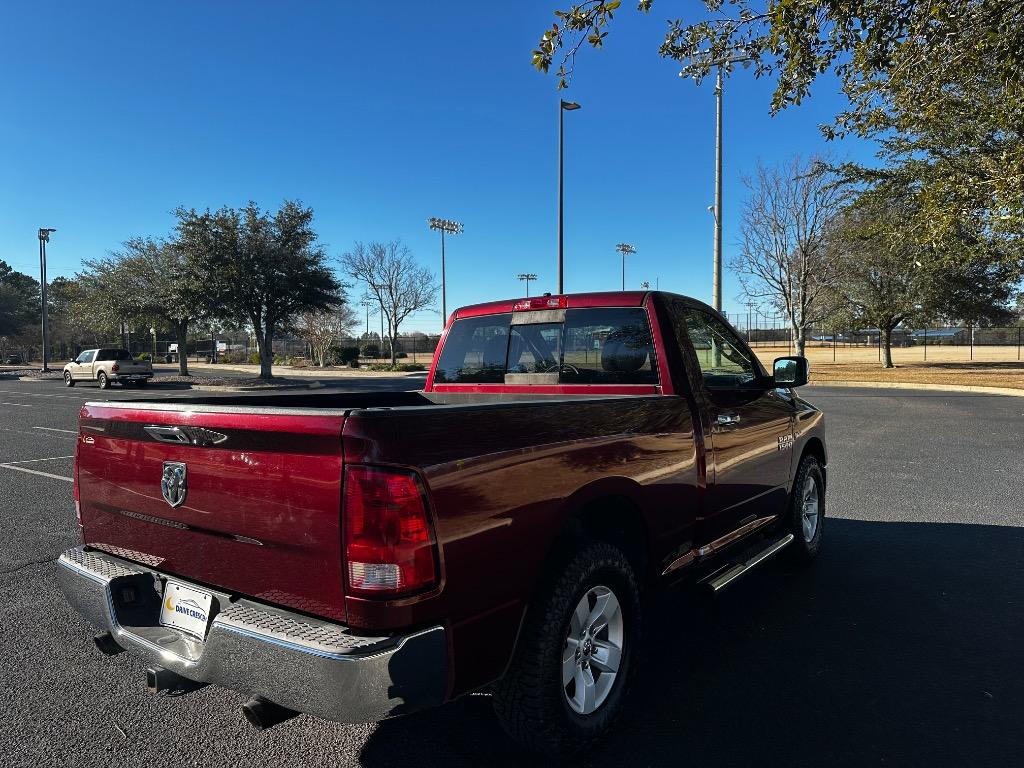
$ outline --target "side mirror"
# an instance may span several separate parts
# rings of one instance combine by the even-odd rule
[[[809,379],[809,364],[806,357],[798,356],[776,358],[773,367],[773,380],[776,387],[798,387],[807,384]]]

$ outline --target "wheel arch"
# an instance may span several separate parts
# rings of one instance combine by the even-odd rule
[[[820,466],[823,480],[827,483],[827,455],[824,443],[819,436],[812,436],[807,441],[803,447],[800,457],[800,463],[808,455],[814,456],[817,460]],[[800,467],[798,462],[797,467]]]
[[[651,560],[649,523],[643,512],[642,486],[629,478],[611,477],[598,480],[585,486],[567,498],[563,506],[562,524],[545,557],[542,577],[538,586],[545,581],[553,568],[557,568],[585,541],[596,540],[608,542],[621,548],[634,570],[641,584],[647,580]]]

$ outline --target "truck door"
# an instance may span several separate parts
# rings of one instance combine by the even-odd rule
[[[91,364],[96,352],[95,350],[88,350],[81,353],[75,361],[72,367],[71,372],[72,378],[76,380],[84,378],[89,378],[89,372],[91,369]]]
[[[675,315],[681,314],[700,376],[694,383],[698,400],[703,400],[708,415],[705,439],[707,450],[707,491],[698,528],[697,546],[728,543],[731,535],[758,525],[759,520],[783,513],[786,504],[791,467],[795,407],[790,391],[774,388],[755,356],[726,322],[715,315],[695,307],[680,304]]]

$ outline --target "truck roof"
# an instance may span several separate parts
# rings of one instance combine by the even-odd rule
[[[604,307],[642,306],[651,291],[642,290],[640,291],[620,291],[546,295],[501,300],[462,307],[456,310],[453,316],[457,319],[492,314],[511,312],[516,305],[522,302],[546,299],[565,300],[559,304],[559,308]]]

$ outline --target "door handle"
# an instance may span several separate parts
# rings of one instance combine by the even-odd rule
[[[718,414],[716,417],[716,426],[730,426],[738,424],[740,421],[740,416],[737,414]]]

